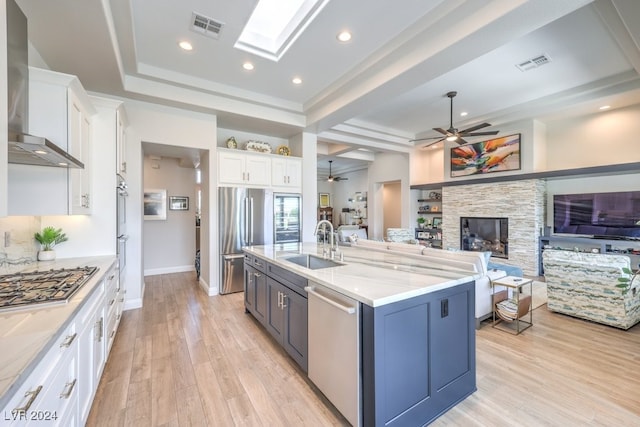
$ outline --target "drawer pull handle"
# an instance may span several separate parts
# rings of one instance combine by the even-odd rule
[[[262,274],[260,273],[254,273],[254,276],[257,278],[262,276]]]
[[[18,413],[26,413],[29,409],[35,400],[42,389],[44,387],[41,385],[36,388],[36,389],[32,391],[28,391],[25,393],[25,397],[29,396],[29,398],[25,405],[22,407],[16,408],[11,412]]]
[[[109,338],[112,339],[116,332],[114,329],[110,334]]]
[[[115,275],[113,274],[107,279],[110,281],[114,279]]]
[[[119,299],[119,302],[124,302],[125,301],[124,297],[123,297]]]
[[[66,348],[70,347],[70,346],[75,339],[77,335],[77,333],[75,333],[72,335],[67,336],[65,340],[60,344],[60,348]]]
[[[112,299],[109,304],[109,306],[113,305],[115,301],[115,299]]]
[[[60,395],[60,399],[68,399],[71,395],[76,384],[77,380],[78,379],[74,379],[71,383],[66,383],[65,388],[61,394]]]

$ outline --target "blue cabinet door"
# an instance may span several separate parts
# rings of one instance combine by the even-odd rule
[[[362,306],[362,348],[363,426],[399,426],[428,424],[476,390],[475,371],[475,307],[474,282],[465,284],[378,307]]]
[[[266,294],[267,300],[267,315],[266,328],[277,341],[281,343],[283,342],[285,313],[282,307],[282,299],[285,291],[285,287],[276,281],[269,277],[266,278],[267,290]]]
[[[253,279],[255,292],[254,309],[253,315],[263,324],[265,324],[267,318],[268,308],[267,302],[268,302],[267,294],[268,290],[267,285],[267,277],[264,273],[259,271],[255,271]]]
[[[246,311],[251,312],[255,317],[255,274],[256,270],[245,262],[244,267],[244,302]]]
[[[287,289],[285,296],[285,324],[283,342],[283,346],[285,350],[301,367],[306,373],[308,369],[308,300],[297,293]]]

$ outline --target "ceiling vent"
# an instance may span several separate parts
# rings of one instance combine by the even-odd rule
[[[219,35],[224,24],[221,22],[197,13],[193,12],[192,15],[192,23],[191,30],[195,32],[199,33],[211,38],[218,39]]]
[[[547,64],[551,62],[551,58],[547,54],[542,54],[516,65],[517,68],[522,72],[530,70],[541,66]]]

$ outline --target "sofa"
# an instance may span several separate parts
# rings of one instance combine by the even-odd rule
[[[387,251],[418,257],[427,263],[431,263],[435,266],[443,266],[465,271],[475,275],[479,274],[480,278],[476,279],[475,290],[475,308],[476,328],[480,326],[481,321],[491,316],[492,312],[492,292],[491,281],[507,276],[506,271],[497,269],[488,269],[488,262],[490,253],[457,250],[453,251],[426,247],[421,245],[392,242],[381,242],[360,239],[351,246],[372,250]],[[519,273],[514,270],[515,274]]]
[[[631,289],[625,294],[617,286],[619,277],[624,277],[623,268],[630,268],[630,257],[622,255],[599,254],[548,249],[543,252],[543,261],[548,299],[547,306],[549,310],[627,330],[640,321],[640,280],[636,279],[631,285]]]

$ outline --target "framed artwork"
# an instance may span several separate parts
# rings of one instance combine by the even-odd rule
[[[435,217],[433,218],[432,227],[435,228],[441,228],[442,224],[442,217]]]
[[[319,193],[319,207],[322,208],[330,207],[331,206],[330,199],[330,194],[328,193]]]
[[[189,210],[189,198],[185,196],[170,196],[169,199],[169,209],[172,210]]]
[[[143,202],[144,220],[166,220],[166,190],[162,189],[144,189],[144,195]]]
[[[515,134],[503,137],[496,138],[481,142],[451,148],[451,154],[450,158],[451,164],[451,177],[457,177],[490,173],[497,172],[519,170],[521,167],[520,147],[521,139],[521,134]]]

